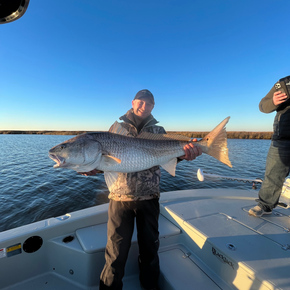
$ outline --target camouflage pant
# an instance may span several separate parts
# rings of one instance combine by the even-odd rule
[[[136,218],[137,233],[139,250],[139,256],[140,282],[145,289],[151,289],[157,286],[159,274],[159,260],[158,256],[159,240],[158,224],[159,210],[159,199],[152,199],[141,201],[128,201],[126,202],[110,200],[109,208],[108,231],[108,238],[105,255],[106,262],[100,278],[100,289],[122,289],[123,284],[122,279],[124,275],[124,270],[130,247],[134,226],[134,219]]]

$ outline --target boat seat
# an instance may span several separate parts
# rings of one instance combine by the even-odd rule
[[[104,251],[106,245],[107,239],[107,223],[102,223],[104,224],[100,224],[76,230],[76,235],[83,249],[86,253],[90,254],[101,251]],[[171,236],[180,234],[180,229],[173,224],[160,214],[159,219],[159,238],[165,238]],[[132,243],[137,242],[137,236],[136,225],[134,231],[132,238]]]

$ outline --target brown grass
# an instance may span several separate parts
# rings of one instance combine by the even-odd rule
[[[271,139],[273,132],[257,132],[237,131],[228,131],[227,134],[228,139]],[[4,131],[0,131],[0,134],[29,134],[50,135],[77,135],[88,132],[89,131],[30,131],[10,130],[2,130]],[[178,131],[168,131],[168,133],[171,133],[178,134],[186,136],[190,138],[202,138],[206,136],[209,132],[198,132]]]
[[[238,131],[231,131],[227,132],[227,138],[230,139],[271,139],[273,132],[256,132]],[[175,131],[171,131],[170,133],[176,134],[180,134],[191,138],[202,138],[206,136],[209,132],[195,132]]]

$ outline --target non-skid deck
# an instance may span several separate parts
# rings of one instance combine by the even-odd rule
[[[290,209],[278,207],[269,215],[257,218],[248,215],[248,211],[251,207],[256,205],[256,192],[252,191],[222,189],[214,191],[214,196],[210,190],[203,190],[193,196],[185,190],[180,197],[179,202],[175,202],[175,195],[171,193],[167,196],[167,200],[163,202],[164,208],[187,234],[191,238],[193,247],[192,251],[206,264],[225,281],[229,284],[241,289],[290,289],[290,235],[289,231],[290,225]]]

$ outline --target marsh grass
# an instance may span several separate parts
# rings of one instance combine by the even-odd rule
[[[227,134],[227,138],[230,139],[271,139],[273,132],[257,132],[237,131],[228,131]],[[209,132],[198,132],[178,131],[170,131],[170,133],[183,135],[188,137],[191,138],[202,138],[206,136]]]
[[[227,134],[228,139],[271,139],[273,132],[257,132],[237,131],[228,131]],[[30,134],[51,135],[77,135],[88,132],[89,131],[17,131],[13,131],[8,130],[4,131],[0,131],[0,134]],[[206,136],[209,132],[179,131],[169,131],[166,133],[169,133],[178,134],[186,136],[190,138],[202,138]]]

